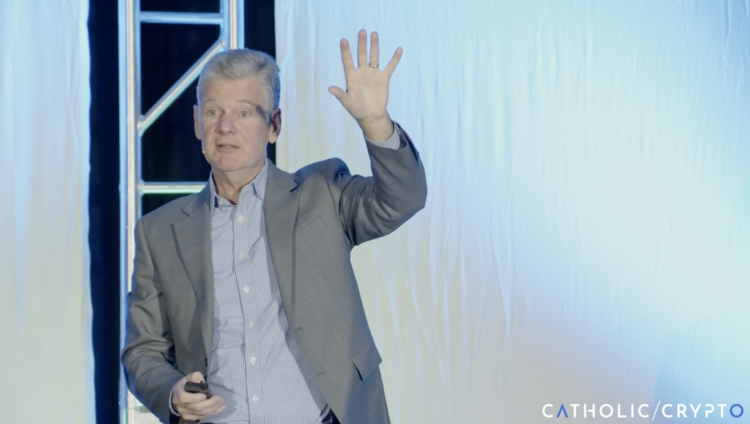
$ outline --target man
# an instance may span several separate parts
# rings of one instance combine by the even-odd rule
[[[218,423],[388,423],[389,419],[379,367],[381,360],[368,326],[349,256],[352,247],[393,231],[424,206],[427,191],[422,163],[408,136],[392,122],[386,110],[389,80],[402,55],[400,47],[382,72],[378,66],[378,36],[372,32],[368,65],[366,31],[358,33],[358,67],[354,66],[347,40],[340,41],[347,86],[329,88],[364,131],[374,177],[351,176],[342,160],[333,159],[309,165],[290,175],[266,160],[266,145],[277,140],[281,127],[278,69],[272,58],[260,52],[237,50],[220,53],[208,63],[200,75],[194,112],[195,132],[213,172],[206,187],[199,193],[176,200],[143,217],[135,228],[137,245],[132,291],[129,295],[126,342],[121,357],[130,389],[162,422],[195,421]],[[185,391],[186,382],[207,382],[213,396]]]

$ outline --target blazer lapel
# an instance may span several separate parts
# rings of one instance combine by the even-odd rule
[[[295,300],[293,266],[292,259],[292,235],[297,216],[299,197],[299,191],[295,190],[298,185],[293,175],[278,169],[273,163],[269,163],[267,187],[264,203],[264,214],[267,240],[281,295],[284,308],[291,328],[293,321]]]
[[[207,184],[204,189],[189,202],[182,210],[188,217],[173,224],[173,230],[180,257],[189,279],[192,284],[201,316],[201,330],[207,356],[211,351],[213,330],[213,279],[210,226],[209,189]]]

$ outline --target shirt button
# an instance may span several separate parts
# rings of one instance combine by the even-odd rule
[[[239,215],[237,219],[239,223],[242,223],[244,221],[244,217],[243,215]]]
[[[253,403],[257,403],[259,400],[258,396],[257,395],[253,395],[252,399]]]
[[[250,321],[248,324],[250,328],[253,328],[255,325],[254,321]]]
[[[254,365],[256,361],[256,358],[253,356],[252,356],[249,358],[251,365]]]
[[[245,285],[243,288],[243,289],[245,293],[249,293],[250,289],[249,286]]]
[[[241,261],[245,256],[244,257],[244,252],[240,252],[238,256],[238,257]]]
[[[224,204],[224,200],[222,199],[218,199],[218,204],[221,206],[225,205]]]

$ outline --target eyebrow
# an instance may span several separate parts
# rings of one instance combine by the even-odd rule
[[[258,107],[259,105],[252,102],[248,100],[243,99],[236,101],[239,103],[245,103],[249,105],[254,107]],[[204,105],[210,102],[215,102],[218,100],[211,98],[206,98],[202,103],[202,105]]]
[[[271,113],[267,111],[260,105],[251,102],[248,100],[242,99],[237,101],[240,103],[244,103],[254,107],[257,113],[265,117],[266,121],[270,121]],[[205,106],[209,102],[217,100],[209,97],[208,99],[204,100],[201,107]]]

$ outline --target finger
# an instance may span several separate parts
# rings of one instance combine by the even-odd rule
[[[205,381],[203,376],[201,372],[195,372],[192,373],[187,376],[187,381],[199,383],[200,382]]]
[[[390,77],[393,73],[401,58],[403,53],[403,49],[400,47],[398,48],[397,48],[393,56],[384,71]]]
[[[370,66],[379,67],[379,38],[377,32],[371,32],[370,55],[369,64]]]
[[[348,93],[343,91],[341,88],[333,86],[329,88],[329,92],[335,96],[348,111],[348,107],[350,99],[350,98]]]
[[[204,399],[199,402],[191,404],[184,405],[186,410],[192,413],[201,414],[207,415],[210,411],[214,411],[220,408],[225,405],[223,399],[217,396],[215,396],[209,399]]]
[[[354,69],[354,66],[348,41],[347,39],[343,38],[340,43],[342,61],[344,68],[345,74]]]
[[[197,421],[213,415],[217,414],[226,410],[226,406],[223,404],[207,409],[199,411],[186,411],[184,412],[178,411],[183,418],[190,421]]]
[[[366,32],[364,29],[359,31],[358,36],[357,57],[358,55],[358,68],[362,68],[363,66],[367,66],[367,41]]]
[[[335,96],[339,101],[343,103],[347,100],[348,96],[348,94],[342,89],[338,87],[334,86],[330,87],[329,88],[329,92]]]
[[[201,393],[191,393],[183,391],[176,394],[173,399],[174,406],[181,405],[185,406],[190,405],[195,405],[206,400],[206,395]]]
[[[178,412],[186,418],[191,417],[194,419],[198,419],[215,414],[226,408],[224,401],[219,396],[215,396],[210,399],[205,399],[197,403],[175,406]]]

